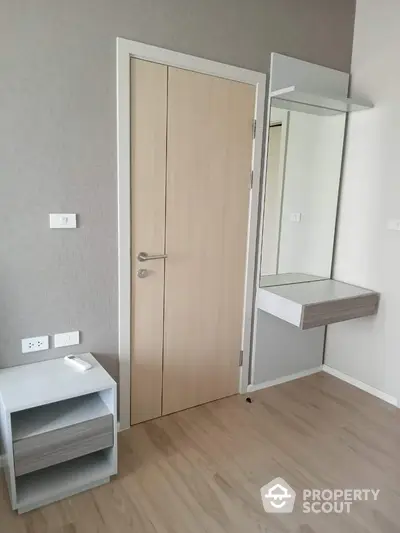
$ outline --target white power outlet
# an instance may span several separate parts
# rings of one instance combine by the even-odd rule
[[[49,336],[41,336],[37,337],[22,339],[21,343],[22,349],[22,353],[28,353],[40,351],[49,349]]]

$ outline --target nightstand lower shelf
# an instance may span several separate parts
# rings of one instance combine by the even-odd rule
[[[111,450],[104,450],[81,457],[24,475],[16,478],[16,491],[18,512],[23,513],[73,495],[93,487],[106,483],[115,472],[112,461]]]

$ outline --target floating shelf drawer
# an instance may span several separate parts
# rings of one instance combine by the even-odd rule
[[[19,476],[91,453],[112,446],[114,442],[113,417],[99,395],[95,393],[61,402],[58,402],[19,412],[12,415],[14,459],[15,475]]]
[[[376,314],[379,301],[379,294],[373,291],[334,280],[321,280],[264,288],[259,288],[257,295],[257,308],[275,316],[302,329],[308,329],[334,323]]]

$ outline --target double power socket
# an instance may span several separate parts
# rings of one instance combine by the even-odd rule
[[[28,353],[46,350],[48,350],[50,346],[50,337],[48,335],[37,337],[22,339],[21,343],[22,349],[22,353]],[[69,346],[76,345],[80,343],[80,331],[74,331],[72,332],[63,333],[59,334],[55,334],[53,338],[53,345],[52,347],[56,348]]]

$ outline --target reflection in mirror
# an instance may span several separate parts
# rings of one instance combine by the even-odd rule
[[[333,252],[338,198],[346,117],[346,113],[332,114],[322,108],[305,105],[297,106],[283,105],[282,100],[271,98],[267,167],[262,246],[261,278],[260,287],[330,278]]]

